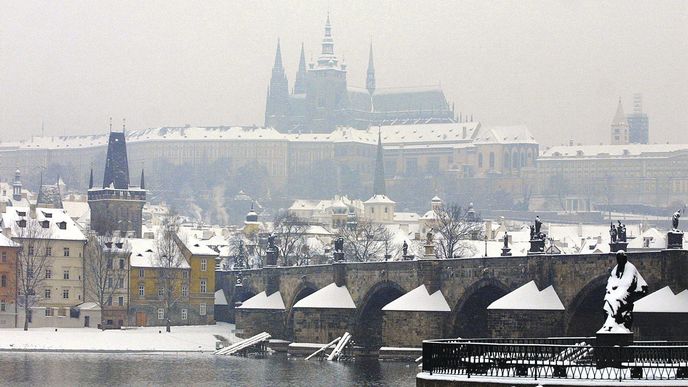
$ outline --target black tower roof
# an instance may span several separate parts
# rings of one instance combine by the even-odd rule
[[[103,188],[107,188],[111,186],[116,189],[129,189],[129,175],[125,136],[124,132],[110,132],[107,154],[103,184]]]

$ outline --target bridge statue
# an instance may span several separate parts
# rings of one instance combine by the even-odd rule
[[[408,255],[408,245],[406,240],[404,240],[402,247],[403,255],[404,257]]]
[[[618,224],[617,228],[618,240],[620,242],[627,242],[626,231],[626,226],[619,220],[617,220]]]
[[[635,301],[647,294],[648,290],[647,284],[634,265],[628,262],[626,252],[622,250],[616,253],[617,264],[612,270],[606,286],[603,309],[606,315],[606,319],[603,326],[597,333],[613,333],[630,334],[633,320],[632,312]]]
[[[535,223],[534,222],[535,228],[535,234],[538,238],[542,239],[541,229],[542,223],[539,217],[540,216],[536,216]]]
[[[679,219],[681,215],[681,211],[680,209],[674,213],[672,217],[672,230],[674,231],[678,231]]]
[[[343,237],[339,236],[341,237],[336,238],[334,242],[334,261],[344,261],[344,241]]]
[[[617,241],[617,230],[614,224],[610,222],[610,231],[609,229],[610,239],[613,244],[614,243]]]

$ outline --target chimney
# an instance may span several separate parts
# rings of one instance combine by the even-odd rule
[[[31,205],[30,203],[30,218],[35,219],[36,217],[36,204],[32,203]]]
[[[574,145],[574,141],[575,140],[571,139],[569,141],[569,146],[573,146]]]

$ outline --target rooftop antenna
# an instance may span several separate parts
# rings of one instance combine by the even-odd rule
[[[122,128],[122,133],[125,133],[126,129],[126,118],[123,118],[122,123],[123,127]]]
[[[111,134],[112,131],[112,117],[109,117],[109,130]]]

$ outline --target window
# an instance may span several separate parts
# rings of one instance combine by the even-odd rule
[[[189,277],[189,272],[187,271],[183,271],[182,274],[183,279],[188,279]]]
[[[52,269],[50,268],[46,268],[45,273],[45,278],[47,279],[51,279],[52,277]]]
[[[202,259],[201,262],[201,271],[207,271],[207,259]]]
[[[119,296],[118,299],[118,306],[123,306],[123,300],[124,302],[123,296]]]
[[[116,288],[119,289],[123,288],[123,279],[124,278],[120,277],[117,279]]]
[[[201,303],[199,306],[199,315],[204,316],[206,315],[206,305],[205,303]]]
[[[145,295],[145,288],[143,284],[140,284],[138,288],[138,293],[140,297],[146,296]]]
[[[0,278],[0,287],[4,287],[3,288],[7,287],[7,276],[3,274]]]
[[[3,263],[7,262],[7,253],[3,251],[1,255],[1,259]]]
[[[145,272],[144,268],[140,268],[139,271],[139,278],[144,278],[144,274]]]
[[[124,263],[125,263],[124,259],[120,259],[119,262],[119,269],[122,270],[124,269]]]
[[[489,157],[489,167],[490,169],[494,169],[495,165],[495,156],[494,152],[490,152]]]
[[[112,257],[108,257],[107,260],[107,269],[112,269],[113,267],[113,261]]]
[[[164,318],[164,310],[163,308],[159,308],[157,311],[157,316],[159,320],[163,320]]]
[[[202,293],[206,293],[207,291],[207,280],[203,279],[201,280],[200,281],[200,292]]]
[[[188,297],[189,293],[189,290],[187,285],[183,285],[182,288],[182,297]]]
[[[108,277],[107,280],[107,287],[111,289],[113,286],[113,281],[112,277]]]
[[[52,254],[52,248],[50,247],[46,247],[46,256],[51,256]]]
[[[5,312],[6,310],[6,301],[4,300],[0,300],[0,312]]]
[[[64,247],[63,250],[63,256],[68,257],[70,256],[70,251],[69,247]]]
[[[63,292],[63,299],[68,299],[69,297],[69,289],[64,289]]]
[[[187,320],[188,318],[188,313],[187,309],[182,309],[181,312],[181,319],[183,320]]]
[[[110,306],[112,305],[112,298],[110,295],[107,300],[107,305]]]
[[[45,315],[46,317],[50,317],[54,316],[54,312],[53,308],[47,307],[45,310]]]
[[[163,297],[164,295],[164,290],[163,288],[159,288],[158,291],[158,295],[159,297]]]
[[[29,247],[28,245],[28,254],[29,256],[33,256],[34,254],[34,246],[30,245]]]
[[[63,279],[65,280],[69,280],[70,278],[69,271],[68,269],[63,271]]]
[[[51,297],[51,289],[45,289],[44,292],[44,298],[46,299],[50,299]]]

